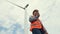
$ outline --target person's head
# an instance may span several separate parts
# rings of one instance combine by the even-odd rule
[[[35,16],[39,15],[39,12],[36,8],[33,12],[34,17]]]

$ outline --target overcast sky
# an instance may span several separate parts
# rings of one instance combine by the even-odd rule
[[[8,0],[10,1],[14,3],[23,7],[27,4],[29,4],[29,7],[27,9],[27,23],[28,21],[27,25],[29,25],[25,28],[28,28],[28,33],[31,34],[31,32],[29,30],[30,24],[28,20],[29,16],[32,15],[32,11],[35,9],[38,9],[41,16],[40,17],[40,18],[42,22],[49,34],[60,34],[60,0]],[[7,1],[7,0],[0,0],[0,26],[3,26],[9,28],[10,26],[11,25],[15,23],[18,23],[22,25],[22,28],[24,28],[24,17],[25,11],[22,9],[8,2]]]

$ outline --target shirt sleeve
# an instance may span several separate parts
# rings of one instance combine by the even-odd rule
[[[34,17],[30,16],[32,17],[29,17],[29,22],[32,22],[37,20],[38,18],[38,16]]]

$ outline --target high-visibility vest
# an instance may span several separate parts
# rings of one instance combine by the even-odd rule
[[[39,19],[31,23],[30,31],[32,31],[32,29],[36,28],[41,29],[42,27],[41,21]]]

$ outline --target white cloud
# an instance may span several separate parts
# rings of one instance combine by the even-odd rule
[[[27,4],[29,4],[29,7],[27,8],[27,12],[28,14],[27,15],[28,17],[27,18],[32,14],[32,12],[34,9],[38,9],[41,15],[41,19],[46,29],[47,29],[47,31],[49,32],[49,34],[60,34],[59,31],[60,31],[60,27],[59,27],[60,26],[60,23],[59,23],[60,21],[59,21],[60,20],[60,15],[59,14],[60,14],[60,4],[59,4],[60,2],[59,0],[19,0],[17,1],[17,0],[8,0],[23,7]],[[13,5],[14,5],[8,2],[6,0],[0,0],[0,19],[2,19],[4,21],[4,24],[2,23],[5,27],[10,27],[10,25],[9,24],[11,24],[11,23],[14,24],[14,23],[18,23],[21,24],[24,27],[24,10],[18,7]],[[27,28],[29,28],[30,26],[29,24],[31,24],[27,21],[28,23],[27,24],[28,24],[28,27]],[[32,32],[28,31],[29,34]],[[13,23],[12,22],[13,22]],[[28,29],[29,30],[29,29]]]

